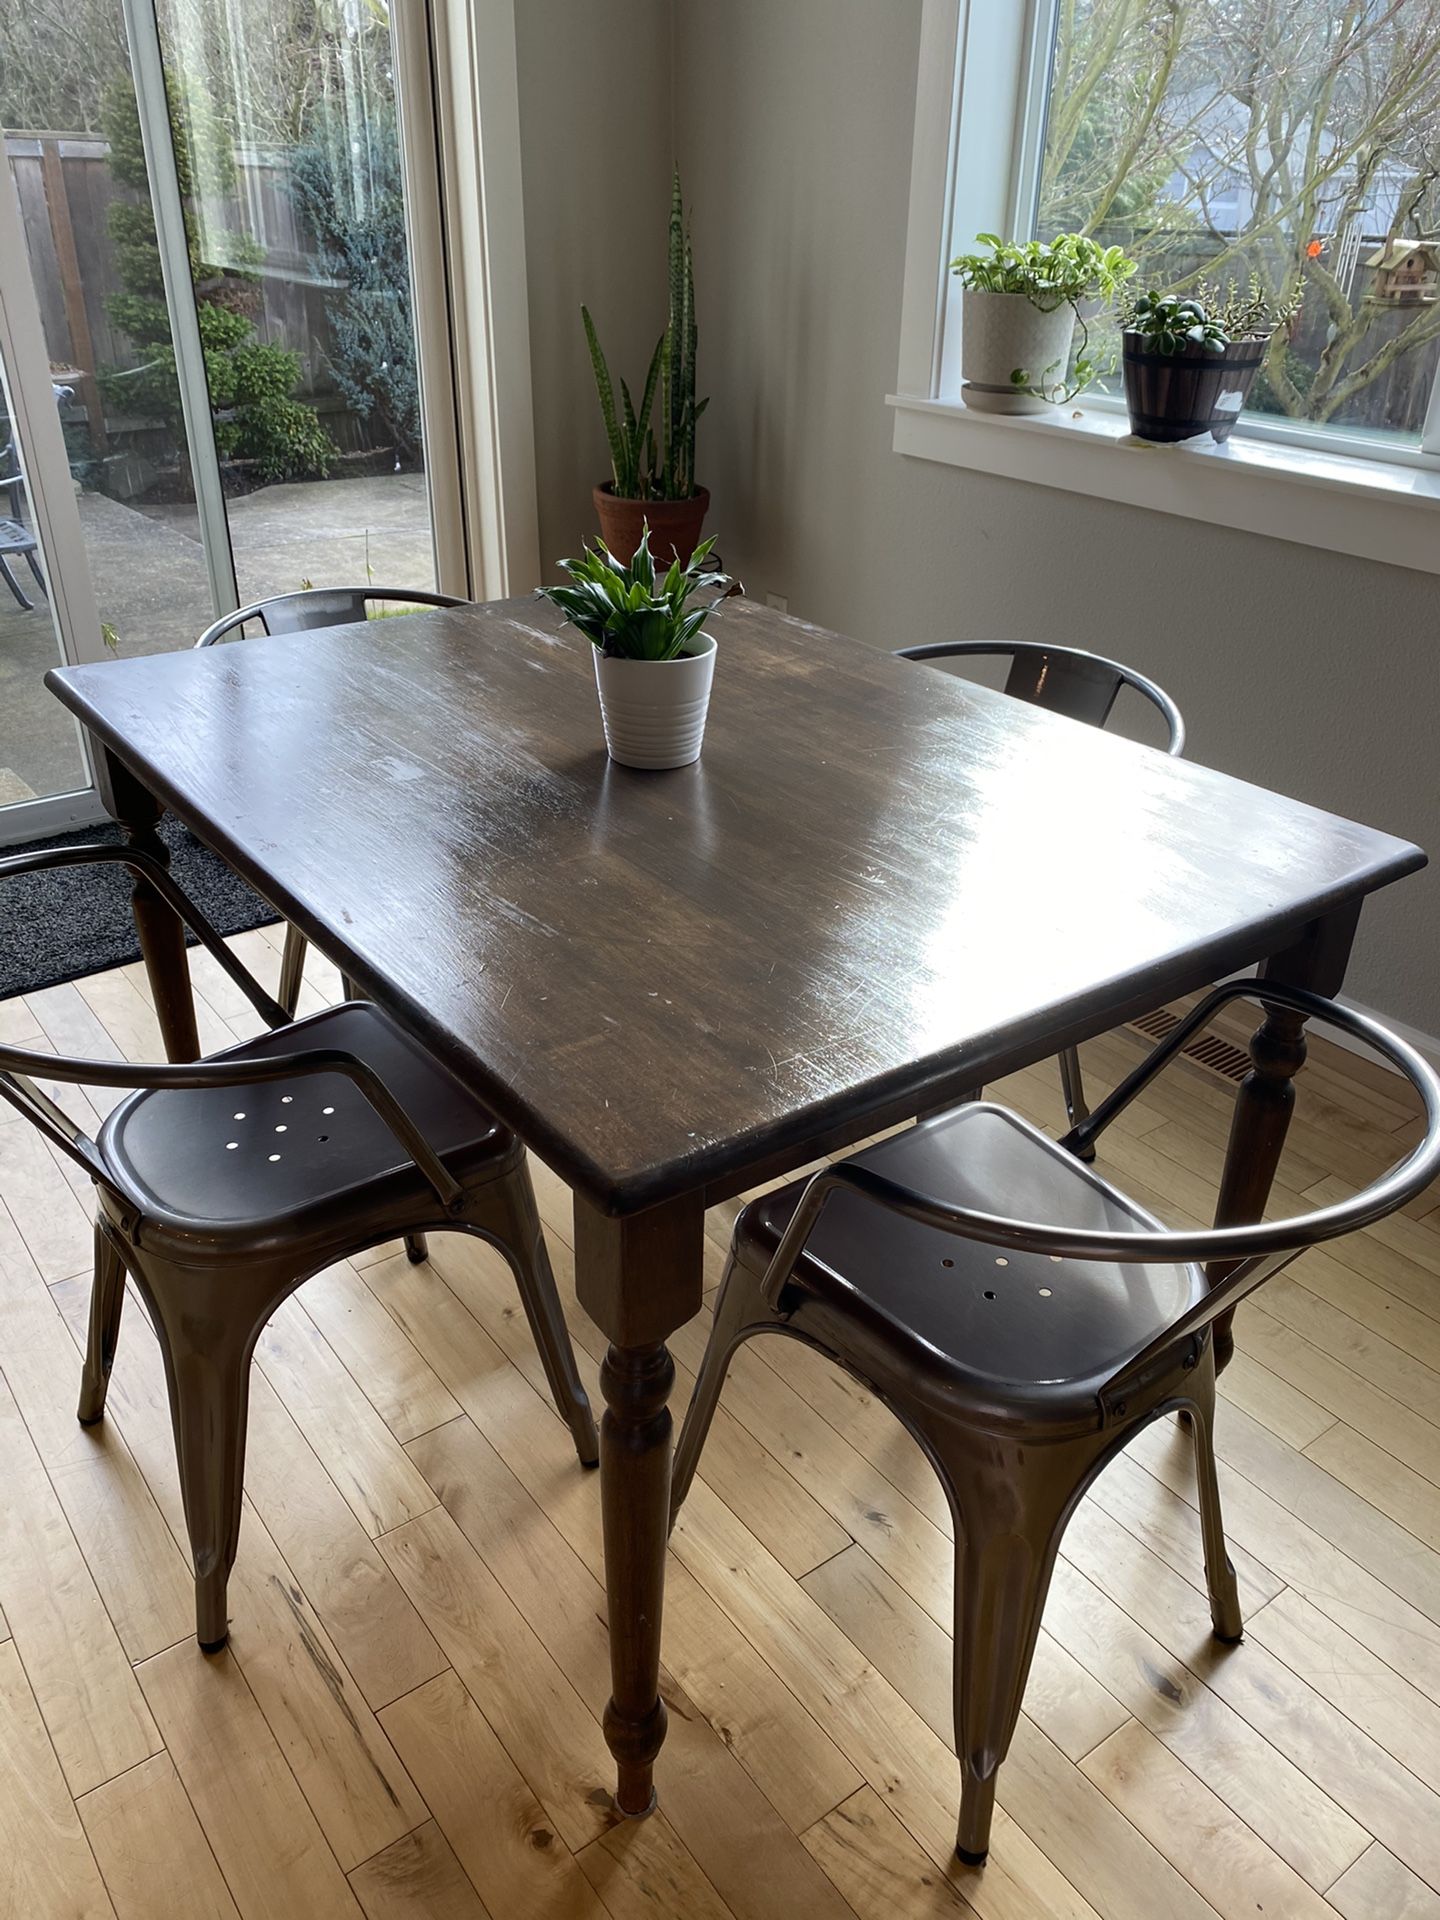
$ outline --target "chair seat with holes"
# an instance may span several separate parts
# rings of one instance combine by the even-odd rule
[[[801,1314],[830,1298],[853,1330],[871,1320],[876,1355],[903,1353],[922,1379],[935,1357],[936,1389],[954,1414],[1007,1426],[1039,1417],[1095,1423],[1098,1385],[1206,1291],[1201,1268],[1066,1260],[973,1242],[941,1228],[879,1211],[855,1193],[840,1191],[829,1199],[793,1277]],[[1139,1206],[1017,1115],[999,1106],[976,1102],[892,1137],[853,1158],[909,1188],[989,1212],[1069,1226],[1130,1231],[1157,1224]],[[808,1182],[801,1178],[745,1207],[736,1227],[736,1255],[758,1271],[767,1266]]]
[[[100,1141],[123,1192],[172,1240],[196,1239],[211,1248],[231,1234],[251,1243],[270,1220],[291,1245],[333,1231],[336,1200],[364,1191],[366,1212],[393,1210],[409,1224],[436,1212],[435,1198],[412,1160],[354,1082],[338,1074],[314,1073],[244,1088],[138,1092],[113,1110]],[[219,1058],[261,1058],[319,1048],[341,1048],[375,1070],[408,1111],[425,1114],[425,1136],[462,1184],[487,1160],[499,1164],[515,1137],[372,1004],[344,1004],[244,1043]]]

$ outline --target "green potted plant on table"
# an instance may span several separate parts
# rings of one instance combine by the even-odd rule
[[[643,524],[634,554],[623,562],[600,541],[588,547],[580,558],[560,562],[571,583],[538,589],[592,642],[598,692],[607,747],[612,759],[630,768],[665,769],[688,765],[700,756],[716,655],[715,638],[701,629],[733,584],[725,574],[706,568],[714,539],[696,545],[686,565],[675,559],[663,574],[657,574],[648,527]],[[715,598],[703,606],[691,606],[695,594],[715,588]]]
[[[1126,399],[1132,432],[1140,440],[1173,444],[1210,432],[1224,379],[1229,335],[1198,301],[1151,290],[1136,297],[1123,318],[1123,365]]]
[[[639,546],[642,525],[650,528],[655,556],[663,564],[695,550],[709,503],[709,491],[695,483],[696,425],[708,402],[695,397],[697,331],[691,246],[677,169],[673,179],[669,234],[667,325],[652,355],[638,410],[624,378],[619,381],[621,404],[617,411],[614,384],[589,310],[582,306],[582,318],[612,461],[612,479],[595,486],[593,497],[606,547],[627,561]],[[657,397],[662,412],[658,442],[650,420]]]
[[[1062,235],[1049,242],[1010,243],[988,233],[976,237],[987,252],[960,255],[950,265],[964,287],[962,343],[963,398],[969,408],[1009,414],[1037,412],[1071,400],[1093,380],[1101,368],[1089,353],[1089,326],[1083,307],[1108,304],[1137,266],[1118,246],[1104,247],[1083,234]],[[1078,352],[1073,345],[1077,324],[1081,335]]]

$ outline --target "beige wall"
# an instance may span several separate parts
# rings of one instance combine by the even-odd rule
[[[711,527],[752,593],[783,592],[793,611],[886,647],[931,637],[1051,636],[1125,657],[1167,684],[1187,713],[1193,757],[1417,840],[1440,856],[1440,580],[1058,492],[897,457],[884,396],[895,383],[920,0],[675,0],[672,76],[661,0],[601,0],[593,7],[527,0],[521,10],[521,82],[543,552],[568,551],[589,525],[588,482],[605,467],[577,319],[583,296],[629,366],[641,364],[660,322],[665,181],[671,124],[694,221],[702,392],[714,396],[700,433],[700,475],[716,495]],[[1356,997],[1430,1033],[1440,1033],[1440,876],[1407,880],[1368,911],[1349,985]],[[554,71],[563,32],[565,77]]]
[[[623,373],[636,393],[665,318],[665,241],[672,155],[670,93],[672,22],[669,0],[517,0],[516,25],[541,554],[549,578],[558,557],[575,553],[595,525],[589,491],[610,469],[580,317],[582,300],[590,309],[616,382]]]

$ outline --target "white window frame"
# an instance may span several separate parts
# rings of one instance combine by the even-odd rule
[[[1440,377],[1435,382],[1421,448],[1394,447],[1382,440],[1247,416],[1228,442],[1148,448],[1131,445],[1123,401],[1091,392],[1069,406],[1041,416],[999,416],[968,411],[960,397],[960,298],[947,263],[978,231],[1014,231],[1031,217],[1042,151],[1050,48],[1057,0],[923,0],[897,392],[887,397],[895,412],[894,446],[899,453],[1070,490],[1440,574]]]

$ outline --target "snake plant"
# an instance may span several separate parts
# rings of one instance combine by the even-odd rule
[[[696,327],[692,253],[678,170],[674,172],[669,226],[667,326],[653,352],[638,409],[623,377],[619,381],[620,405],[617,410],[614,383],[589,310],[582,305],[582,318],[611,458],[614,496],[634,500],[690,498],[694,493],[696,424],[708,401],[695,399]],[[650,419],[658,391],[661,405],[661,428],[658,446]]]
[[[606,656],[665,662],[683,654],[732,583],[725,574],[705,568],[714,543],[713,537],[696,547],[685,567],[676,559],[663,577],[657,578],[647,523],[631,561],[622,564],[599,540],[587,545],[580,558],[560,562],[573,584],[539,588],[539,593],[551,601]],[[696,609],[688,604],[696,593],[708,588],[718,589],[715,601]]]

